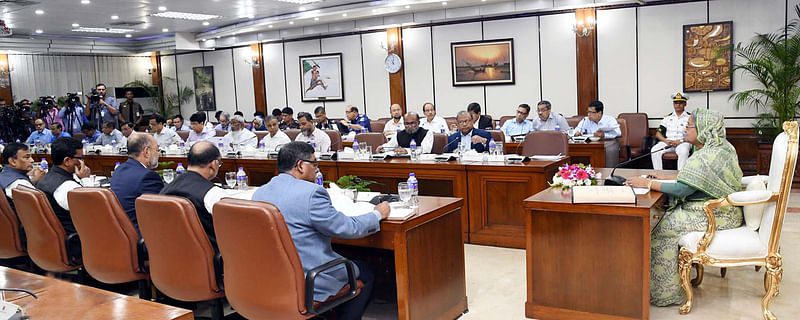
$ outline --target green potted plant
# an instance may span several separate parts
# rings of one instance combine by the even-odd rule
[[[188,87],[183,87],[178,91],[180,92],[163,95],[158,89],[158,87],[154,87],[144,81],[136,80],[123,85],[126,87],[140,88],[144,90],[149,94],[152,104],[157,107],[147,110],[147,111],[155,114],[159,114],[166,118],[170,117],[178,113],[181,104],[189,103],[194,96],[194,90]],[[164,81],[173,82],[176,80],[170,77],[163,77]],[[163,101],[163,110],[161,107]]]
[[[341,189],[355,189],[360,192],[370,192],[372,189],[366,187],[373,183],[370,181],[364,181],[354,182],[358,177],[354,175],[346,175],[348,176],[343,176],[338,179],[336,183]],[[330,181],[323,181],[328,184],[333,183]]]
[[[796,118],[800,104],[800,20],[794,18],[787,26],[774,33],[757,34],[748,45],[740,43],[731,48],[740,62],[734,64],[731,72],[738,70],[742,72],[743,76],[750,76],[758,82],[759,86],[734,93],[729,97],[729,101],[733,101],[737,110],[743,107],[755,108],[759,112],[758,119],[753,125],[764,142],[771,142],[781,131],[782,123]],[[800,19],[800,5],[796,5],[795,12]]]

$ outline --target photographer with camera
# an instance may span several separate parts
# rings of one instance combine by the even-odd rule
[[[80,132],[86,120],[84,114],[85,107],[81,103],[79,93],[67,93],[65,104],[60,110],[58,114],[62,121],[65,131],[69,132],[70,134]]]
[[[117,112],[118,105],[115,98],[106,95],[106,88],[105,84],[99,83],[92,91],[90,95],[88,96],[90,100],[89,107],[85,111],[90,123],[94,124],[98,128],[107,122],[111,122],[116,128]]]
[[[63,122],[59,115],[59,107],[56,102],[54,96],[43,96],[39,98],[38,105],[38,109],[36,113],[36,118],[43,120],[46,126],[48,126],[54,123],[61,123],[63,126]],[[30,101],[26,99],[21,101],[21,103],[27,102],[28,105],[30,105]]]
[[[8,105],[6,100],[0,97],[0,139],[9,142],[25,139],[30,135],[33,130],[33,124],[31,120],[31,111],[30,106],[19,103],[15,105]]]

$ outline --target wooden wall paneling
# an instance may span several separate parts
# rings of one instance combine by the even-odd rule
[[[597,35],[596,28],[592,28],[586,37],[582,36],[576,34],[576,54],[578,103],[577,108],[579,115],[587,115],[588,103],[598,99],[597,60]],[[576,9],[575,16],[576,21],[588,21],[588,18],[596,22],[596,13],[594,8],[588,8],[584,9]]]
[[[162,80],[162,71],[160,53],[158,52],[151,52],[151,64],[152,68],[151,77],[152,84],[158,88],[158,91],[162,98],[158,107],[163,113],[164,110],[164,99],[163,98],[165,94],[163,85]],[[170,114],[166,116],[171,116]]]
[[[256,56],[257,64],[253,66],[253,81],[255,101],[255,109],[262,112],[266,115],[267,114],[265,81],[264,75],[263,62],[264,64],[263,57],[262,46],[259,44],[251,44],[250,48]]]
[[[402,66],[399,71],[395,73],[390,73],[389,77],[390,83],[390,99],[392,104],[400,104],[404,114],[406,113],[405,88],[405,82],[404,69]],[[387,48],[392,48],[394,45],[394,50],[388,52],[397,54],[404,63],[403,55],[402,30],[400,27],[396,27],[387,29]]]
[[[9,71],[10,67],[8,60],[8,54],[0,54],[0,69],[5,70],[0,72],[0,77],[5,78],[7,77],[8,81],[8,86],[4,88],[0,88],[0,98],[5,98],[7,105],[12,105],[14,102],[12,98],[11,75]]]

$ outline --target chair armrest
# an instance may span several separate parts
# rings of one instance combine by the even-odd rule
[[[149,259],[149,256],[143,238],[140,238],[137,243],[137,249],[138,263],[139,269],[141,273],[149,273],[149,267],[148,269],[146,263]]]
[[[358,292],[358,287],[357,280],[355,276],[355,266],[353,262],[344,258],[338,258],[308,271],[305,282],[305,299],[306,309],[309,314],[321,314],[355,297]],[[350,285],[350,289],[348,293],[335,299],[322,303],[318,308],[314,309],[314,298],[315,278],[321,273],[334,267],[342,264],[345,265],[347,271],[348,283]]]
[[[77,252],[80,252],[81,245],[80,240],[78,233],[73,233],[66,236],[65,242],[65,247],[67,252],[69,264],[73,266],[80,266],[82,263],[82,256],[71,256],[70,253],[76,252],[77,247]]]
[[[765,184],[767,183],[769,176],[763,175],[755,175],[753,176],[748,176],[742,177],[741,182],[741,184],[743,187],[747,185],[753,181],[760,181]]]
[[[214,262],[215,276],[219,289],[218,293],[224,291],[224,271],[223,266],[224,268],[222,257],[220,253],[216,253],[214,257]]]
[[[768,190],[754,190],[750,191],[742,191],[733,193],[727,196],[727,202],[731,205],[738,206],[753,205],[776,201],[778,194],[772,192]]]
[[[642,154],[644,154],[650,151],[650,150],[655,143],[652,141],[654,140],[653,136],[648,135],[643,138],[642,147]]]

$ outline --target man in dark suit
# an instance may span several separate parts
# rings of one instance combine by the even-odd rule
[[[476,129],[486,130],[490,130],[494,129],[492,125],[492,120],[488,117],[481,115],[481,107],[478,103],[474,102],[469,104],[467,108],[467,112],[472,116],[473,126]]]
[[[482,153],[488,150],[488,143],[491,138],[491,134],[483,130],[474,128],[471,115],[466,111],[460,111],[457,115],[458,132],[452,134],[448,137],[447,152],[452,152],[462,145],[467,146],[471,149],[479,153]]]
[[[129,159],[123,163],[115,170],[111,179],[111,189],[116,195],[122,207],[138,231],[138,223],[135,212],[135,201],[141,194],[158,194],[164,185],[158,173],[150,170],[158,166],[159,151],[157,143],[153,136],[143,133],[132,133],[128,140],[127,145]]]

